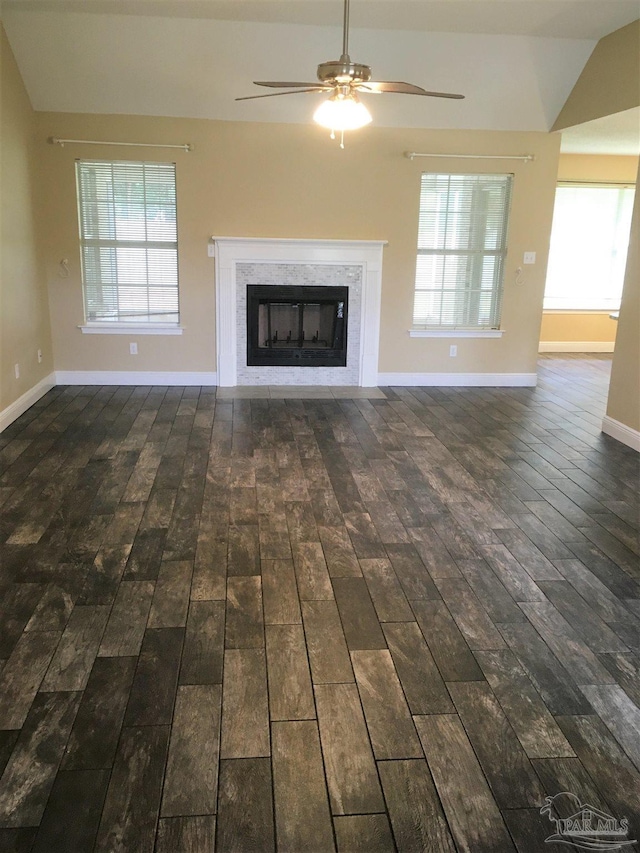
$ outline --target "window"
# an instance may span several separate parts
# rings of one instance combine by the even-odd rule
[[[179,320],[175,164],[162,163],[82,161],[77,161],[77,180],[83,288],[86,320],[90,323],[177,324]]]
[[[634,189],[630,187],[598,185],[561,185],[557,188],[551,237],[549,261],[544,301],[544,309],[585,310],[619,310],[624,279],[634,197]]]
[[[472,175],[422,174],[413,323],[416,327],[443,329],[498,329],[500,324],[504,265],[512,175]]]

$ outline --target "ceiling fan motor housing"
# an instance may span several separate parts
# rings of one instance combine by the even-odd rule
[[[331,84],[336,83],[342,83],[346,84],[360,82],[368,82],[371,78],[371,68],[366,65],[351,62],[349,55],[342,55],[340,60],[328,61],[318,65],[317,72],[318,79],[322,82]]]

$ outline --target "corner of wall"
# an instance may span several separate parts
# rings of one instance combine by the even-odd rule
[[[36,124],[35,114],[6,34],[0,21],[1,61],[0,82],[2,93],[0,101],[0,164],[3,186],[1,203],[1,258],[0,299],[2,306],[0,321],[0,417],[34,393],[53,371],[53,361],[50,319],[42,250],[38,236],[38,223],[40,215],[40,198],[37,191],[37,164],[34,139]]]
[[[0,412],[0,433],[2,432],[23,414],[57,384],[55,374],[51,373],[26,392]]]
[[[640,434],[640,337],[638,333],[640,326],[640,192],[636,192],[624,285],[618,324],[618,330],[612,368],[607,407],[607,426],[616,421],[627,429]],[[603,427],[604,431],[618,438],[618,434],[611,433]]]

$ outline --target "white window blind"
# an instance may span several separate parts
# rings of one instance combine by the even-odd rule
[[[86,321],[93,322],[179,323],[175,165],[170,163],[114,162],[79,160],[77,164],[77,180],[82,271]]]
[[[512,175],[465,175],[424,173],[422,177],[421,188],[413,323],[416,328],[467,329],[497,329],[500,324],[503,283],[503,275],[512,180]]]
[[[544,303],[544,309],[585,310],[599,310],[610,311],[619,309],[624,279],[635,190],[631,187],[599,185],[559,185],[556,193]]]

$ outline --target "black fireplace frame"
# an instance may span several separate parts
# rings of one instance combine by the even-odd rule
[[[332,367],[345,367],[347,363],[348,288],[343,286],[246,285],[247,321],[247,366]],[[260,304],[267,302],[289,303],[293,305],[304,303],[337,304],[342,303],[341,311],[337,309],[334,321],[332,346],[324,348],[311,348],[300,345],[294,347],[278,349],[259,345],[258,335],[259,331],[258,317]]]

